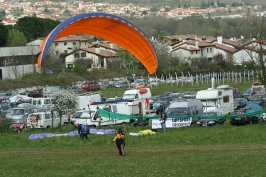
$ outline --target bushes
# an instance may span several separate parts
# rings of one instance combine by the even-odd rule
[[[10,131],[10,126],[12,121],[10,120],[12,119],[6,119],[5,117],[1,117],[0,120],[0,133],[2,133]]]

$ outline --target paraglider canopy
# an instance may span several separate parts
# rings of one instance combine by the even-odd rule
[[[119,45],[134,55],[146,68],[150,74],[154,74],[158,67],[158,65],[156,53],[152,44],[148,37],[139,29],[136,26],[122,18],[114,15],[103,13],[87,13],[83,14],[80,14],[70,18],[63,22],[58,25],[45,39],[42,44],[40,48],[40,53],[38,56],[38,67],[41,67],[49,48],[54,40],[58,39],[65,36],[73,34],[89,34],[103,38]]]

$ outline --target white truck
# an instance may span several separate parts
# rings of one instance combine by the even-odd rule
[[[216,89],[210,88],[206,90],[202,90],[197,92],[196,97],[196,99],[201,101],[203,105],[203,115],[204,113],[205,112],[209,112],[216,111],[221,112],[222,115],[225,115],[233,112],[234,111],[233,96],[233,90],[225,89],[219,87]]]
[[[78,109],[86,109],[88,108],[88,104],[89,105],[93,102],[101,102],[102,100],[102,98],[100,94],[98,93],[94,94],[89,94],[79,95],[78,98]]]

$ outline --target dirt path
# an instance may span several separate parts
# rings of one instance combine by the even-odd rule
[[[167,150],[168,151],[221,151],[236,150],[234,149],[241,150],[260,150],[265,149],[266,151],[266,145],[208,145],[206,146],[187,146],[167,147],[155,147],[135,148],[129,147],[128,146],[127,151],[131,151],[138,152],[136,151],[143,152],[158,152]],[[6,153],[18,154],[22,153],[25,154],[51,154],[55,153],[60,154],[65,154],[70,153],[68,154],[83,152],[85,151],[81,151],[81,150],[86,148],[73,149],[75,148],[67,148],[63,149],[44,149],[18,150],[0,150],[0,154],[8,154]],[[92,149],[91,147],[89,153],[100,152],[112,152],[116,150],[112,147],[110,148],[98,148],[99,147]]]

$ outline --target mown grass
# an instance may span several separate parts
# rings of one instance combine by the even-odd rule
[[[201,127],[197,125],[175,129],[168,129],[167,133],[163,133],[159,129],[155,135],[129,136],[129,132],[139,132],[140,130],[149,129],[150,127],[134,127],[131,125],[125,125],[122,127],[126,132],[126,157],[119,156],[115,144],[111,141],[115,135],[101,135],[93,134],[89,135],[89,141],[84,140],[80,140],[78,136],[63,136],[32,140],[28,139],[29,135],[36,133],[51,132],[52,130],[29,130],[21,134],[5,133],[0,134],[0,170],[3,176],[45,176],[116,176],[172,176],[194,176],[198,177],[207,176],[230,176],[234,177],[241,176],[265,176],[266,169],[264,167],[266,149],[266,145],[265,141],[266,137],[264,124],[240,126],[231,126],[228,121],[225,125],[221,125],[212,127]],[[73,125],[66,125],[61,129],[53,130],[56,133],[64,133],[76,130]],[[106,129],[117,129],[122,126],[109,126],[107,127],[100,127]]]
[[[60,129],[46,130],[36,130],[32,129],[20,134],[16,134],[12,132],[0,133],[0,171],[1,176],[10,177],[32,177],[39,176],[43,177],[60,176],[85,176],[116,177],[120,176],[133,177],[161,176],[202,177],[248,177],[252,176],[261,177],[265,177],[266,169],[264,164],[266,157],[266,143],[265,124],[257,124],[242,126],[233,126],[229,124],[229,119],[226,124],[212,127],[201,127],[197,125],[175,129],[167,129],[167,133],[163,133],[159,129],[155,135],[133,136],[129,136],[130,131],[136,133],[141,130],[150,129],[150,126],[142,127],[134,127],[129,124],[122,127],[126,133],[126,145],[125,149],[126,153],[125,157],[119,156],[115,144],[111,141],[115,135],[101,135],[93,134],[89,135],[89,141],[84,140],[80,140],[78,136],[63,136],[32,140],[27,139],[31,134],[42,133],[67,133],[76,130],[73,125],[66,125]],[[192,90],[196,91],[210,87],[210,83],[205,83],[180,85],[170,84],[151,88],[153,95],[161,94],[167,91],[171,91],[182,92]],[[126,89],[107,89],[102,91],[105,97],[113,97],[113,94],[122,95]],[[251,86],[252,80],[237,84],[234,82],[227,81],[226,84],[238,86],[241,93]],[[122,126],[108,126],[106,127],[99,127],[105,129],[117,129]],[[215,85],[222,85],[223,83]]]

